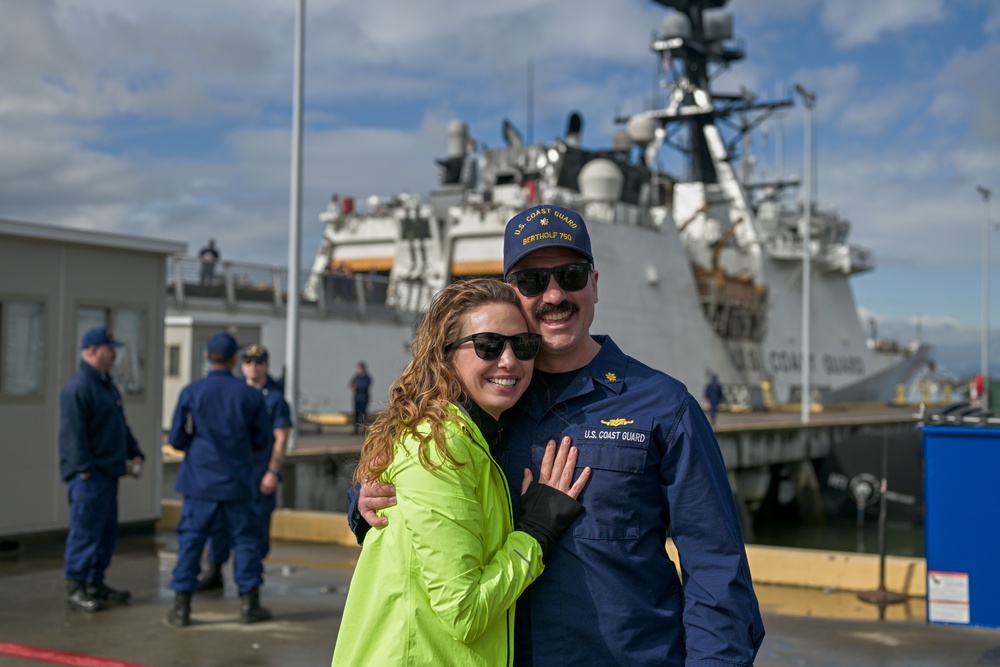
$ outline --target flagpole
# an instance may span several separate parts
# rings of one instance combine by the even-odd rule
[[[296,5],[292,129],[290,206],[289,211],[289,246],[287,276],[286,362],[284,394],[294,420],[299,416],[299,317],[300,295],[299,286],[301,246],[302,149],[304,30],[305,0],[299,0]],[[297,437],[297,425],[292,426],[287,444],[288,451],[295,448]]]

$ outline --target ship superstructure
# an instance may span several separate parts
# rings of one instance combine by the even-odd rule
[[[593,331],[610,333],[628,353],[681,379],[697,394],[709,372],[720,376],[729,403],[750,405],[801,400],[801,322],[804,204],[792,201],[799,182],[793,179],[756,182],[747,154],[737,155],[749,136],[772,114],[792,105],[792,100],[758,101],[752,93],[724,94],[711,91],[713,77],[745,56],[741,45],[733,39],[733,16],[723,11],[725,0],[656,0],[670,9],[650,47],[663,66],[664,104],[617,119],[621,126],[609,148],[583,148],[581,115],[571,113],[563,140],[528,145],[510,122],[503,120],[504,147],[479,150],[462,121],[450,124],[447,155],[437,161],[441,183],[425,202],[411,195],[369,200],[360,212],[351,198],[336,198],[321,216],[327,227],[305,296],[318,299],[325,275],[336,269],[388,275],[387,305],[414,320],[433,293],[460,276],[500,276],[504,223],[525,205],[551,203],[582,212],[593,237],[600,301]],[[888,345],[868,340],[859,322],[848,277],[876,266],[871,252],[848,242],[849,224],[834,212],[811,205],[811,393],[818,402],[890,400],[927,357],[926,345]],[[673,150],[684,156],[684,173],[672,174],[660,167],[662,153]]]

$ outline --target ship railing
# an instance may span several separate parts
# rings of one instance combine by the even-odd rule
[[[278,310],[287,307],[288,291],[288,273],[285,267],[224,260],[207,269],[199,258],[190,256],[172,256],[168,263],[166,290],[176,306],[182,308],[190,304],[192,299],[223,301],[229,311],[269,305]],[[364,320],[369,318],[399,320],[401,315],[398,308],[389,304],[389,278],[380,274],[360,273],[352,275],[315,275],[309,270],[298,271],[297,291],[302,305],[320,317],[334,316],[354,318]],[[306,298],[306,286],[312,278],[322,288],[316,290],[313,298]]]

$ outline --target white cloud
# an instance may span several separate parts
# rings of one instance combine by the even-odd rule
[[[0,30],[0,132],[0,216],[185,240],[197,248],[209,234],[217,237],[227,257],[277,263],[285,261],[294,3],[281,0],[177,0],[168,6],[123,0],[33,0],[8,4]],[[636,111],[649,101],[655,64],[648,40],[667,12],[653,2],[612,3],[583,0],[572,5],[546,0],[494,3],[310,0],[307,5],[305,192],[303,201],[304,259],[310,258],[322,228],[316,217],[334,191],[359,197],[405,190],[423,195],[433,185],[449,119],[467,119],[474,137],[493,146],[500,143],[500,119],[508,116],[526,135],[526,63],[534,61],[534,139],[562,135],[567,112],[579,109],[585,115],[584,144],[594,147],[608,144],[616,112]],[[819,201],[835,204],[854,225],[854,240],[873,247],[882,263],[967,263],[968,248],[976,246],[976,226],[959,222],[980,219],[981,205],[972,188],[979,181],[999,192],[1000,86],[994,85],[1000,10],[992,6],[984,31],[994,43],[941,41],[941,67],[909,72],[902,57],[887,85],[882,64],[850,59],[854,53],[818,42],[808,58],[789,50],[793,31],[822,34],[803,23],[819,13],[841,47],[865,45],[944,18],[943,2],[932,0],[801,0],[742,0],[730,3],[739,36],[750,30],[748,59],[719,77],[719,89],[736,92],[742,84],[769,100],[798,80],[819,93]],[[788,173],[800,167],[803,112],[800,108],[784,111]]]
[[[918,25],[940,22],[945,16],[943,0],[879,0],[875,2],[868,0],[825,0],[821,17],[826,27],[837,35],[837,44],[842,47],[852,47],[876,41],[883,33],[899,31]]]

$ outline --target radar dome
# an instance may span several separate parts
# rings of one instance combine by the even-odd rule
[[[682,38],[690,38],[691,34],[691,28],[690,21],[686,15],[678,12],[674,12],[666,16],[661,23],[661,30],[660,39],[667,39],[679,37]]]
[[[585,201],[604,201],[613,202],[620,199],[624,183],[624,177],[619,167],[609,159],[597,158],[586,163],[579,172],[578,181],[580,192]]]
[[[656,121],[650,114],[638,114],[631,117],[628,121],[626,127],[626,131],[630,139],[639,146],[644,147],[653,141],[657,125]]]

